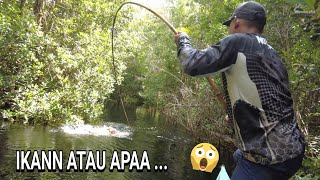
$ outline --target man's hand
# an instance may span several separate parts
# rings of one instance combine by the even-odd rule
[[[182,36],[186,36],[188,35],[184,32],[179,32],[176,34],[175,35],[174,39],[177,46],[178,48],[180,40],[180,39]]]

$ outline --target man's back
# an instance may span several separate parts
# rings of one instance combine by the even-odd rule
[[[236,54],[236,56],[230,55],[236,59],[229,59],[232,63],[222,74],[225,91],[225,98],[227,102],[228,112],[229,118],[233,120],[234,128],[238,142],[238,146],[244,153],[245,157],[249,160],[262,164],[272,164],[281,162],[299,155],[303,150],[303,137],[296,123],[293,108],[293,104],[288,87],[288,75],[283,63],[277,53],[267,42],[264,38],[255,34],[232,34],[218,43],[221,47],[222,43],[235,44],[227,53]]]
[[[206,49],[202,50],[193,49],[187,36],[181,38],[178,53],[182,65],[186,73],[193,76],[201,76],[216,72],[222,72],[228,116],[233,121],[234,129],[238,143],[238,148],[243,151],[246,158],[251,161],[261,164],[273,164],[282,162],[286,160],[291,159],[303,152],[304,144],[303,136],[297,125],[294,114],[292,98],[288,88],[288,76],[284,65],[281,59],[277,53],[267,42],[264,38],[256,34],[235,33],[227,36],[216,44]]]

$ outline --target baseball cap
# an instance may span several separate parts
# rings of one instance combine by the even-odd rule
[[[250,1],[242,3],[235,9],[235,10],[231,18],[227,21],[222,24],[228,26],[229,26],[233,18],[236,17],[240,19],[243,19],[255,22],[259,24],[264,25],[266,24],[266,15],[265,8],[260,4],[254,1]]]

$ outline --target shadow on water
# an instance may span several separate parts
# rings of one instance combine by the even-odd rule
[[[224,163],[230,176],[233,167],[232,152],[216,146],[219,151],[220,158],[218,166],[214,169],[213,173],[206,173],[192,170],[190,159],[190,153],[193,148],[199,142],[196,142],[180,128],[169,125],[162,120],[149,113],[145,109],[132,107],[127,109],[132,133],[130,138],[123,138],[104,136],[80,135],[73,135],[67,134],[58,129],[7,124],[1,126],[0,135],[0,179],[195,179],[199,180],[206,179],[216,179],[220,169],[219,166]],[[16,172],[16,150],[63,150],[64,172]],[[103,172],[65,172],[65,168],[68,160],[70,150],[106,150],[106,170]],[[127,150],[131,152],[136,149],[140,160],[143,150],[147,151],[152,171],[134,172],[126,172],[109,171],[110,164],[112,157],[111,150]],[[124,116],[121,108],[109,107],[106,113],[105,119],[107,123],[116,128],[126,128],[128,124]],[[155,172],[152,168],[156,165],[168,165],[168,172]]]

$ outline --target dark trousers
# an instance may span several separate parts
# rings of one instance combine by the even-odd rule
[[[238,149],[233,155],[233,157],[236,163],[236,167],[231,178],[233,180],[251,180],[249,179],[256,180],[286,180],[293,176],[299,169],[301,166],[304,155],[304,152],[296,157],[292,159],[285,161],[281,163],[269,165],[263,165],[252,162],[246,159],[243,155],[242,151]]]

